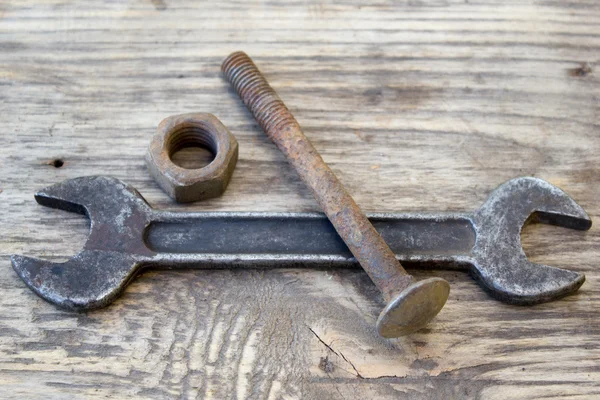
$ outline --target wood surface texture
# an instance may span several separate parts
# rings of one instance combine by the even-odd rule
[[[466,399],[600,398],[600,40],[600,3],[594,0],[545,1],[457,0],[378,2],[243,1],[207,2],[164,0],[29,1],[0,1],[0,291],[0,398],[257,399]],[[469,211],[477,208],[494,188],[512,177],[531,175],[550,181],[570,194],[598,222],[588,233],[539,225],[527,226],[522,235],[524,249],[532,261],[584,272],[588,279],[576,295],[534,307],[510,306],[489,297],[466,272],[413,270],[418,279],[439,275],[451,282],[449,303],[427,329],[404,339],[385,340],[378,337],[374,325],[384,301],[362,269],[314,270],[301,269],[144,272],[109,308],[81,314],[63,311],[35,296],[13,272],[8,256],[18,254],[65,259],[78,252],[86,240],[87,220],[81,216],[39,206],[32,197],[36,190],[65,179],[86,175],[111,175],[135,185],[154,207],[173,210],[314,211],[319,207],[284,158],[262,132],[220,72],[221,61],[233,50],[246,50],[289,107],[313,143],[364,211]],[[227,192],[220,198],[188,205],[175,205],[149,177],[142,156],[159,122],[168,115],[210,111],[238,138],[240,159]],[[58,158],[65,163],[58,169],[52,162]]]

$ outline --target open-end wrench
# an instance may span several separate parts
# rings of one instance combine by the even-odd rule
[[[83,250],[68,261],[61,263],[16,255],[12,256],[13,268],[29,287],[42,298],[61,307],[74,310],[87,310],[105,306],[115,299],[142,267],[167,268],[207,268],[324,266],[328,267],[357,265],[355,260],[326,217],[319,213],[197,212],[173,212],[154,210],[134,188],[115,178],[97,176],[72,179],[56,184],[35,194],[38,204],[88,215],[90,222],[90,233]],[[520,236],[522,227],[529,222],[534,221],[585,231],[591,227],[591,220],[582,208],[562,190],[541,179],[525,177],[511,180],[498,187],[478,210],[472,213],[386,213],[368,214],[369,218],[402,263],[412,266],[463,269],[470,271],[476,279],[496,297],[503,301],[518,304],[534,304],[558,298],[575,291],[583,284],[585,277],[581,273],[529,262],[521,247]]]

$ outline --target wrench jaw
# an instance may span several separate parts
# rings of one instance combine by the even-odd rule
[[[130,279],[134,277],[142,262],[151,259],[154,253],[144,244],[144,232],[151,219],[153,211],[140,194],[132,187],[115,178],[96,176],[90,176],[67,180],[39,191],[35,196],[37,202],[42,205],[87,215],[90,220],[90,232],[84,250],[64,263],[55,263],[50,261],[16,255],[11,256],[13,268],[28,286],[42,298],[60,307],[71,310],[84,311],[99,308],[109,304],[122,292]]]
[[[74,311],[86,311],[101,308],[114,301],[122,292],[132,278],[136,275],[141,263],[122,253],[98,251],[84,251],[64,263],[57,263],[30,257],[14,255],[11,258],[13,268],[30,289],[43,299],[62,308]]]
[[[130,214],[134,213],[149,214],[153,211],[150,206],[135,188],[113,177],[97,176],[85,176],[63,181],[38,191],[35,195],[36,201],[41,205],[81,214],[88,216],[92,222],[96,221],[108,224],[115,224],[115,220],[121,214]]]
[[[592,222],[589,216],[579,204],[564,191],[544,180],[532,177],[521,177],[507,181],[492,192],[486,201],[477,212],[475,217],[480,226],[488,226],[482,224],[511,224],[520,233],[521,229],[530,222],[538,222],[578,230],[587,230],[591,228]]]
[[[504,259],[500,256],[486,258],[486,267],[482,268],[480,263],[474,263],[472,274],[492,296],[506,303],[518,305],[531,305],[543,303],[558,299],[577,291],[585,281],[585,275],[574,271],[533,263],[527,260],[523,254],[511,259]]]
[[[538,210],[533,213],[530,218],[530,222],[537,222],[571,229],[583,231],[589,230],[592,225],[592,221],[585,211],[580,206],[575,203],[578,209],[573,209],[574,212],[568,215],[561,213],[557,213]]]
[[[585,276],[577,272],[530,262],[527,258],[522,248],[520,235],[523,227],[530,222],[540,222],[573,229],[586,230],[591,227],[591,220],[582,208],[567,194],[552,184],[537,178],[525,177],[508,181],[493,192],[485,203],[475,214],[473,219],[477,235],[477,239],[471,255],[472,259],[472,273],[492,295],[507,303],[526,305],[542,303],[563,297],[578,290],[585,280]]]
[[[143,256],[150,256],[154,254],[145,244],[144,238],[146,229],[153,217],[153,210],[136,189],[115,178],[98,176],[89,176],[67,180],[39,191],[35,195],[36,201],[41,205],[86,215],[90,221],[90,231],[83,251],[97,250],[109,254],[113,252]]]

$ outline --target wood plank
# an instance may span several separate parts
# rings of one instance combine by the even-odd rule
[[[220,62],[232,51],[243,50],[250,54],[296,116],[308,136],[365,211],[474,210],[496,186],[515,176],[533,175],[547,180],[569,192],[595,219],[600,213],[600,88],[597,70],[600,62],[600,3],[591,0],[553,1],[409,1],[369,3],[347,0],[336,2],[270,1],[193,2],[182,0],[87,1],[29,0],[0,3],[0,112],[3,130],[0,163],[0,392],[1,398],[309,398],[314,399],[387,398],[483,398],[487,399],[592,398],[600,396],[600,272],[600,232],[595,225],[588,233],[537,225],[525,228],[522,242],[530,260],[584,272],[588,280],[575,296],[533,307],[508,306],[490,298],[466,273],[453,271],[413,271],[418,279],[440,275],[453,287],[447,306],[427,329],[404,339],[379,339],[373,325],[383,304],[379,293],[362,270],[185,271],[147,272],[133,282],[121,299],[106,309],[82,314],[61,311],[33,295],[11,269],[9,257],[13,253],[65,259],[79,250],[86,239],[87,223],[82,217],[36,205],[32,192],[60,180],[86,175],[111,175],[135,185],[154,207],[178,210],[315,211],[318,205],[219,73]],[[223,197],[190,205],[176,205],[153,183],[144,166],[143,153],[158,123],[167,116],[187,112],[213,112],[236,136],[240,144],[240,159],[229,188]],[[59,169],[52,165],[56,158],[65,162]]]

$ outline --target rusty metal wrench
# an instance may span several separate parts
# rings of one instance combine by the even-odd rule
[[[90,233],[83,250],[68,261],[61,263],[16,255],[12,256],[13,268],[29,287],[42,298],[61,307],[74,310],[88,310],[103,307],[112,302],[143,267],[160,268],[242,268],[265,267],[269,268],[314,266],[345,267],[358,264],[323,213],[173,212],[154,210],[134,188],[117,179],[108,177],[81,177],[56,184],[36,193],[35,198],[39,204],[87,215],[90,220]],[[581,273],[529,262],[521,248],[520,233],[523,226],[532,220],[585,231],[591,227],[591,220],[582,208],[562,190],[541,179],[525,177],[511,180],[498,187],[478,210],[472,213],[380,213],[368,215],[374,226],[390,246],[400,261],[411,267],[466,269],[493,295],[503,301],[518,304],[534,304],[558,298],[577,290],[586,279]]]

